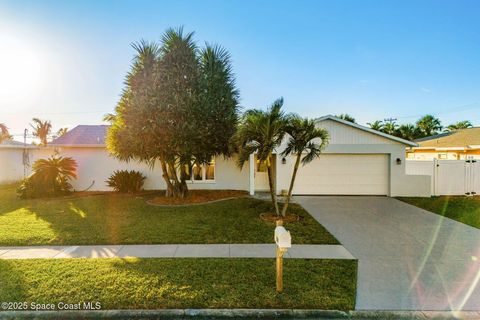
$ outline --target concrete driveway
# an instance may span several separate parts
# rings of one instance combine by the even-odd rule
[[[294,199],[332,233],[359,261],[357,296],[357,309],[362,310],[376,309],[381,310],[480,310],[480,230],[440,216],[388,197],[310,196],[298,196]]]

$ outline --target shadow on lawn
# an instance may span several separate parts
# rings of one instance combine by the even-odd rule
[[[104,195],[70,198],[19,200],[13,189],[6,192],[0,189],[0,245],[28,245],[51,244],[71,245],[116,244],[221,243],[273,243],[274,223],[262,221],[259,217],[261,213],[271,211],[271,204],[267,201],[249,198],[234,199],[211,204],[182,207],[157,207],[148,205],[145,200],[149,197],[111,193]],[[294,243],[338,244],[337,240],[298,205],[292,204],[291,211],[305,217],[301,221],[285,224],[294,236]]]

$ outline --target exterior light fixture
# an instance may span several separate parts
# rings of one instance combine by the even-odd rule
[[[282,164],[286,164],[286,159],[284,156],[282,159]]]
[[[396,164],[399,165],[401,165],[402,161],[401,158],[397,158],[396,160]]]

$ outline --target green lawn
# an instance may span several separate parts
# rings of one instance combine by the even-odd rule
[[[457,196],[438,196],[440,197],[424,198],[402,197],[398,198],[398,199],[421,208],[469,225],[480,229],[480,196],[473,197]]]
[[[269,202],[248,198],[229,200],[212,204],[169,208],[148,205],[143,197],[112,194],[65,199],[53,199],[21,200],[16,197],[15,186],[0,186],[0,246],[27,245],[47,245],[126,244],[243,243],[273,243],[274,223],[261,221],[258,214],[269,210]],[[285,225],[292,232],[292,243],[337,244],[338,242],[330,233],[299,206],[292,205],[292,211],[304,217],[302,221]]]
[[[143,309],[176,308],[309,308],[348,310],[354,309],[356,284],[356,260],[318,260],[284,259],[284,294],[275,294],[275,259],[63,259],[53,260],[39,259],[37,260],[0,260],[0,301],[20,301],[44,303],[99,301],[104,309]]]

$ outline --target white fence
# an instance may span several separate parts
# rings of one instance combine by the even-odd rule
[[[431,161],[415,160],[406,160],[406,173],[410,175],[431,175],[431,189],[432,195],[474,195],[480,193],[480,161],[472,159],[466,160],[437,160],[435,159]]]

